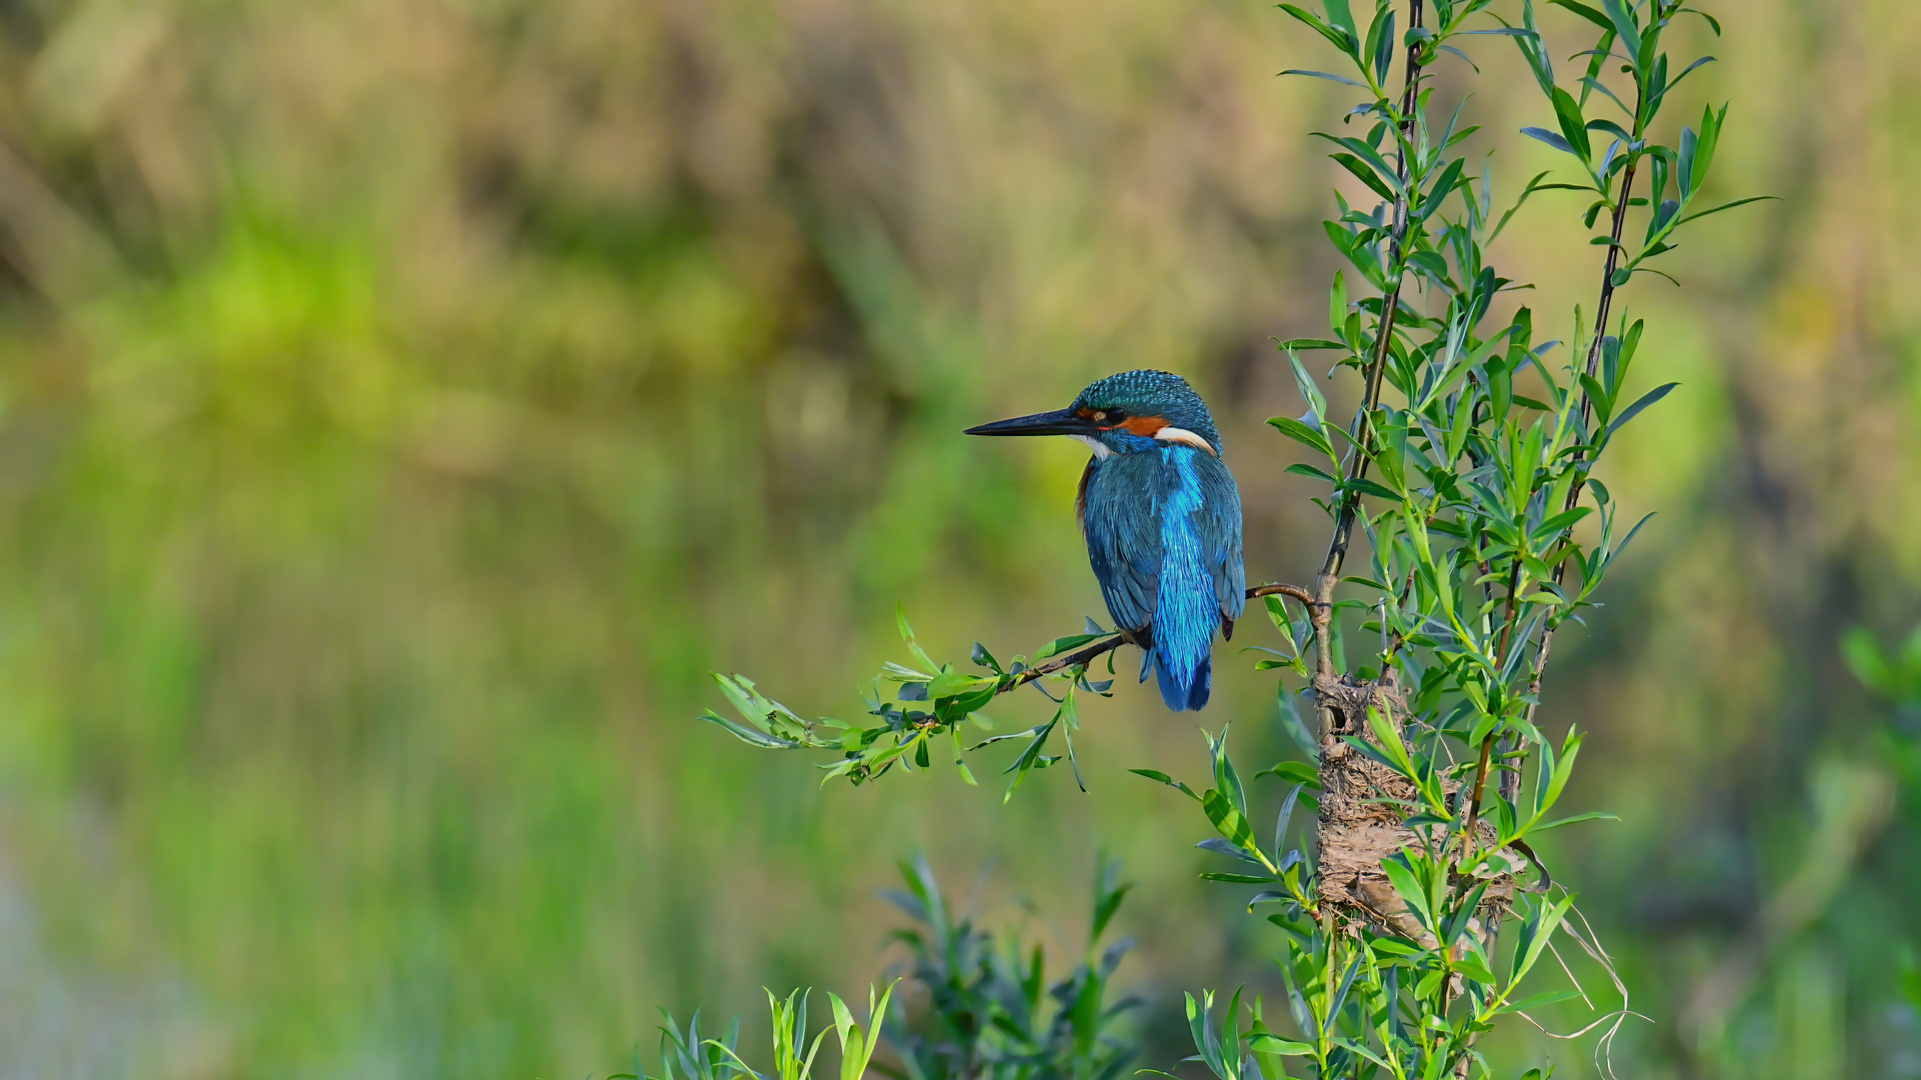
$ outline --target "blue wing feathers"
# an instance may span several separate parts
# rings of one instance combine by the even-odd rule
[[[1194,522],[1208,566],[1221,615],[1228,619],[1238,619],[1244,610],[1246,589],[1241,537],[1242,513],[1237,486],[1227,466],[1219,458],[1195,453],[1193,465],[1202,494],[1202,505],[1195,515]]]
[[[1164,701],[1172,710],[1199,709],[1207,703],[1211,688],[1211,647],[1214,634],[1242,613],[1245,587],[1241,543],[1241,507],[1232,475],[1218,458],[1187,446],[1171,446],[1147,452],[1116,454],[1090,463],[1082,488],[1081,516],[1092,565],[1111,615],[1120,627],[1135,632],[1147,645],[1141,676],[1155,671]]]
[[[1160,530],[1152,504],[1159,468],[1156,454],[1113,455],[1092,464],[1085,485],[1083,524],[1090,560],[1111,616],[1120,628],[1139,633],[1151,625],[1158,598],[1159,572],[1162,559]]]

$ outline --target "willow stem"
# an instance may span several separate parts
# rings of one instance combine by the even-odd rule
[[[1333,596],[1352,536],[1361,496],[1353,483],[1365,477],[1370,459],[1366,451],[1372,440],[1372,414],[1378,405],[1385,365],[1390,354],[1403,279],[1402,257],[1410,213],[1407,191],[1411,165],[1407,144],[1414,127],[1422,68],[1420,40],[1407,48],[1404,86],[1398,120],[1399,144],[1396,171],[1401,187],[1396,199],[1388,265],[1392,276],[1383,297],[1376,338],[1366,373],[1363,397],[1350,429],[1357,438],[1351,464],[1343,481],[1348,485],[1337,508],[1334,532],[1315,585],[1315,602],[1308,607],[1317,642],[1316,689],[1337,679],[1332,647]],[[1324,745],[1334,735],[1335,709],[1319,692],[1319,736]],[[1423,26],[1423,0],[1410,0],[1410,32]]]
[[[1639,160],[1631,150],[1623,174],[1621,190],[1613,208],[1610,238],[1585,367],[1586,374],[1592,379],[1598,371],[1615,291],[1614,277],[1619,265],[1622,237]],[[1534,728],[1540,690],[1558,620],[1544,627],[1530,678],[1525,722]],[[1563,507],[1564,512],[1576,508],[1587,483],[1589,463],[1584,452],[1575,458],[1575,479]],[[1552,580],[1557,589],[1565,578],[1567,546],[1572,536],[1572,526],[1561,539],[1561,557],[1555,560]],[[1502,795],[1512,801],[1519,796],[1520,770],[1516,769],[1503,775],[1500,787]],[[1583,390],[1581,414],[1583,431],[1591,424],[1592,401]],[[1511,735],[1503,739],[1503,757],[1517,745],[1519,737]],[[1641,103],[1637,96],[1636,115],[1640,115]]]

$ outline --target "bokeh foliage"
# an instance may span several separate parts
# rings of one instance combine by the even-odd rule
[[[1125,685],[1081,751],[1089,796],[1051,774],[1011,802],[954,781],[835,793],[683,722],[710,699],[709,667],[754,671],[805,714],[828,713],[894,639],[894,602],[1025,643],[1100,607],[1068,516],[1078,455],[1067,445],[988,453],[954,434],[978,419],[1058,405],[1095,374],[1148,365],[1193,375],[1217,409],[1239,474],[1271,478],[1294,457],[1260,422],[1304,409],[1266,338],[1319,333],[1331,265],[1317,225],[1333,172],[1304,137],[1338,90],[1272,79],[1317,52],[1270,7],[1209,2],[886,4],[869,0],[225,3],[10,0],[0,16],[0,883],[6,887],[5,1056],[23,1070],[176,1076],[554,1074],[604,1068],[652,1028],[654,1006],[746,1010],[764,985],[863,986],[875,977],[888,860],[923,845],[952,881],[1001,856],[990,889],[1076,912],[1098,838],[1144,883],[1124,915],[1164,1023],[1180,1024],[1172,987],[1273,979],[1205,914],[1222,902],[1163,863],[1189,829],[1145,808],[1124,768],[1201,753],[1194,735]],[[1921,847],[1889,822],[1900,780],[1875,753],[1883,708],[1851,676],[1834,643],[1855,623],[1905,633],[1921,578],[1914,202],[1917,12],[1891,1],[1753,0],[1727,21],[1725,59],[1690,76],[1692,93],[1742,104],[1710,198],[1769,191],[1785,202],[1711,220],[1661,267],[1689,283],[1684,305],[1638,281],[1634,310],[1665,329],[1629,392],[1682,382],[1605,481],[1663,511],[1624,560],[1549,704],[1591,733],[1573,801],[1622,814],[1556,850],[1657,1025],[1625,1031],[1615,1062],[1642,1075],[1857,1076],[1889,1069],[1917,1044],[1888,942],[1913,939]],[[1244,490],[1256,577],[1305,578],[1323,539],[1303,481],[1257,479]],[[1490,49],[1475,85],[1508,184],[1551,166],[1525,66]],[[1500,257],[1540,284],[1535,310],[1567,310],[1593,283],[1549,258],[1577,237],[1547,229],[1503,235]],[[1222,715],[1265,716],[1269,678],[1229,678],[1223,661]]]

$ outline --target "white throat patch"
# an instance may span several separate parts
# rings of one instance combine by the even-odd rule
[[[1217,452],[1206,439],[1194,432],[1176,427],[1162,427],[1154,436],[1155,440],[1184,444],[1204,451],[1214,456]]]
[[[1103,459],[1110,455],[1113,451],[1098,439],[1092,436],[1076,434],[1070,437],[1082,442],[1090,448],[1097,459]]]

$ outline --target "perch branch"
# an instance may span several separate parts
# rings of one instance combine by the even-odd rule
[[[1034,666],[1022,672],[1005,689],[1011,690],[1051,674],[1080,665],[1084,665],[1124,644],[1134,643],[1131,634],[1123,632]],[[1247,588],[1245,595],[1248,600],[1269,595],[1285,595],[1295,599],[1312,609],[1317,602],[1311,593],[1299,586],[1285,583],[1273,583]]]
[[[1253,599],[1270,595],[1283,595],[1295,599],[1311,610],[1324,603],[1303,587],[1282,583],[1274,583],[1251,587],[1246,590],[1246,599]]]
[[[1079,665],[1084,665],[1124,644],[1131,643],[1131,635],[1121,633],[1027,669],[1015,678],[1002,692],[1013,689],[1053,673]]]

